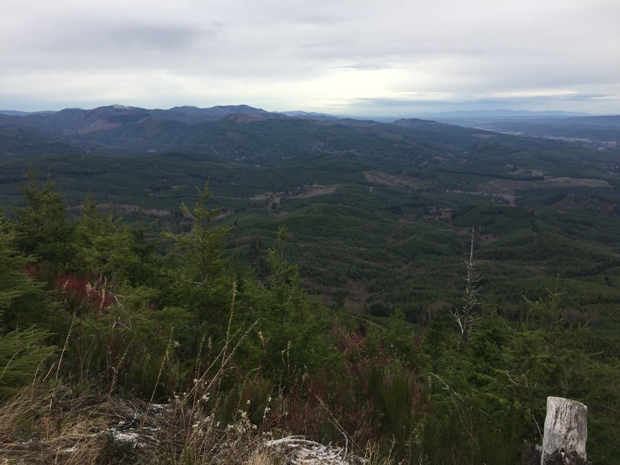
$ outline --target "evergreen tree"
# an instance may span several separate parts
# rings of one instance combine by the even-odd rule
[[[129,272],[129,277],[132,283],[150,286],[156,286],[158,276],[160,272],[160,265],[155,254],[158,243],[154,238],[153,230],[153,224],[146,224],[141,213],[139,224],[129,227],[129,231],[132,238],[132,253],[138,259]]]
[[[322,363],[332,363],[328,350],[328,344],[325,339],[328,325],[322,307],[308,298],[302,288],[298,267],[289,263],[284,256],[285,245],[288,238],[288,232],[285,227],[280,227],[277,235],[278,243],[277,248],[269,249],[266,260],[269,270],[268,286],[261,289],[263,296],[260,302],[260,325],[268,347],[265,357],[265,366],[275,374],[290,378],[301,374],[301,370],[315,369]]]
[[[33,327],[34,323],[46,324],[49,318],[50,300],[46,292],[26,274],[26,265],[29,260],[13,248],[14,235],[4,215],[0,211],[0,401],[5,399],[16,392],[19,386],[31,383],[34,375],[42,359],[53,352],[53,347],[46,347],[42,342],[50,335],[44,330]]]
[[[287,321],[294,323],[301,323],[301,306],[304,302],[304,293],[301,287],[301,280],[297,266],[289,264],[284,257],[284,252],[286,241],[288,237],[288,230],[284,227],[280,227],[278,231],[277,240],[277,249],[269,249],[267,257],[267,262],[270,274],[269,279],[269,283],[273,299],[273,311],[281,326]]]
[[[44,291],[42,284],[35,282],[27,274],[27,265],[31,260],[19,252],[14,245],[16,237],[9,223],[0,211],[0,271],[0,320],[0,327],[13,329],[20,328],[26,328],[36,323],[41,324],[49,323],[48,319],[51,315],[50,307],[51,303],[48,293]]]
[[[25,206],[16,208],[17,221],[15,225],[17,246],[25,254],[32,257],[53,273],[71,268],[75,257],[74,238],[74,227],[67,217],[65,204],[60,193],[55,190],[55,184],[49,177],[41,187],[38,182],[36,170],[32,167],[28,173],[28,182],[22,189],[25,202]]]
[[[230,228],[216,226],[212,224],[221,209],[208,207],[207,202],[212,197],[207,184],[202,190],[198,189],[198,199],[191,209],[182,203],[181,209],[185,217],[191,221],[190,233],[166,233],[165,237],[171,240],[178,255],[178,263],[166,273],[166,298],[169,305],[182,307],[194,314],[199,323],[207,322],[215,324],[225,321],[229,301],[232,279],[227,275],[225,263],[222,256],[224,248],[224,239]]]
[[[76,229],[78,241],[80,263],[83,272],[91,276],[96,276],[108,281],[111,288],[121,284],[130,277],[130,273],[139,260],[134,251],[134,242],[130,229],[122,223],[122,218],[114,215],[111,206],[107,214],[101,216],[97,210],[97,203],[91,198],[87,198],[83,204],[83,214],[77,221]]]

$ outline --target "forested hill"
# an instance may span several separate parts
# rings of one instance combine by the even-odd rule
[[[618,149],[610,146],[592,147],[566,141],[513,136],[421,119],[402,119],[389,123],[337,118],[316,120],[312,115],[288,116],[241,105],[209,108],[177,107],[167,110],[150,110],[116,105],[89,110],[71,109],[55,112],[0,117],[0,194],[5,206],[23,203],[19,187],[30,164],[37,168],[41,179],[49,174],[70,204],[74,215],[88,193],[101,204],[111,204],[130,219],[142,208],[159,229],[175,229],[182,220],[177,205],[193,202],[196,187],[208,182],[216,205],[222,209],[217,221],[232,227],[227,252],[240,263],[261,269],[260,255],[273,244],[276,230],[285,225],[291,234],[287,252],[299,265],[305,288],[321,297],[327,304],[384,317],[399,308],[411,321],[424,321],[434,308],[448,308],[459,301],[462,263],[470,227],[476,227],[476,246],[487,297],[499,300],[511,315],[523,315],[523,295],[537,299],[559,279],[559,287],[571,290],[571,304],[587,315],[575,319],[597,323],[608,313],[603,304],[617,302],[615,283],[619,249]]]
[[[73,147],[73,152],[114,155],[142,154],[151,152],[191,151],[205,154],[221,155],[231,159],[250,162],[280,158],[306,152],[362,149],[368,144],[369,156],[381,148],[389,151],[419,148],[423,146],[436,150],[465,150],[483,136],[485,132],[424,120],[399,120],[391,124],[343,118],[316,119],[306,116],[289,116],[241,105],[201,109],[194,107],[177,107],[167,110],[152,110],[114,105],[90,110],[68,109],[57,112],[25,114],[20,116],[0,114],[0,126],[2,130],[0,149],[3,156],[46,154],[45,147],[32,147],[30,143],[46,140],[48,144],[66,144]],[[495,134],[496,140],[510,145],[512,138]],[[294,148],[294,154],[285,152]],[[58,153],[50,146],[51,153]]]
[[[42,438],[34,455],[69,449],[66,440],[79,425],[110,422],[106,403],[118,398],[175,404],[168,430],[159,432],[162,447],[134,460],[198,463],[227,460],[240,463],[249,457],[224,458],[217,444],[238,429],[303,434],[314,439],[351,445],[360,453],[374,451],[374,463],[519,464],[523,442],[537,443],[547,395],[570,397],[589,405],[589,456],[597,463],[614,463],[620,422],[620,313],[620,152],[612,145],[510,135],[419,119],[403,119],[392,123],[271,113],[245,106],[156,110],[112,106],[88,110],[71,109],[44,114],[0,115],[0,296],[0,436],[15,449],[27,438]],[[92,444],[90,460],[115,464],[119,456],[105,442]]]

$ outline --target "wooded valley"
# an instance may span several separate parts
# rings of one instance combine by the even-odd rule
[[[107,107],[0,118],[0,315],[0,454],[16,448],[19,441],[38,438],[41,454],[31,451],[33,463],[54,463],[62,454],[49,438],[67,438],[77,423],[80,402],[128,401],[179,406],[165,440],[142,452],[117,451],[103,440],[89,449],[93,463],[146,463],[212,463],[224,460],[215,431],[242,424],[250,431],[301,435],[326,443],[342,444],[374,463],[467,464],[521,464],[525,444],[540,443],[547,396],[569,397],[588,405],[588,455],[593,463],[618,463],[620,445],[620,150],[611,143],[620,131],[614,119],[585,143],[544,137],[526,137],[423,120],[374,121],[294,118],[245,107],[202,112],[182,107],[168,111]],[[249,463],[250,449],[233,458],[236,463]]]

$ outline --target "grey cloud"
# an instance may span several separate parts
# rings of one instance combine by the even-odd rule
[[[100,31],[96,34],[88,37],[87,42],[90,48],[95,48],[102,43],[108,45],[117,50],[137,46],[144,49],[158,49],[166,51],[176,50],[181,51],[192,46],[196,40],[213,39],[217,34],[217,28],[192,29],[187,26],[173,25],[125,24],[127,25],[114,25],[108,29]]]
[[[195,104],[196,93],[216,99],[238,95],[265,107],[303,94],[306,101],[320,105],[384,105],[386,109],[420,104],[420,100],[411,101],[410,94],[425,96],[422,105],[443,105],[445,98],[462,105],[507,103],[515,105],[592,104],[603,101],[610,106],[620,94],[620,30],[617,26],[620,3],[610,0],[523,0],[516,2],[481,0],[386,0],[379,2],[364,0],[207,0],[148,0],[93,2],[30,0],[7,5],[0,20],[0,101],[13,102],[18,95],[45,95],[61,100],[63,90],[44,87],[46,74],[67,73],[82,87],[102,95],[131,95],[133,82],[161,79],[149,88],[143,85],[134,92],[146,100],[150,90],[154,102],[184,98],[182,103]],[[359,93],[357,101],[346,94],[337,103],[337,93],[348,93],[352,87]],[[118,82],[124,82],[123,94],[114,94]],[[287,109],[301,105],[292,100],[282,104]],[[107,79],[92,79],[99,74]],[[350,78],[352,85],[342,84]]]
[[[353,63],[347,63],[340,66],[345,69],[362,70],[370,70],[374,71],[379,70],[393,69],[398,67],[398,65],[393,64],[389,62],[382,63],[376,62],[357,62]]]
[[[71,24],[59,31],[42,32],[37,38],[29,40],[27,47],[31,49],[29,54],[18,57],[15,61],[19,66],[38,68],[55,68],[93,67],[110,68],[118,65],[134,67],[142,65],[154,56],[173,53],[182,54],[189,52],[198,46],[216,40],[220,28],[215,26],[193,27],[186,25],[154,24],[145,24],[137,22],[102,24],[91,23]],[[165,61],[159,63],[165,65]]]

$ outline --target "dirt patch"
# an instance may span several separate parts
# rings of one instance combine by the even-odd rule
[[[108,213],[110,210],[116,213],[135,216],[140,215],[159,218],[168,217],[171,215],[171,211],[156,209],[148,209],[142,208],[137,205],[129,204],[119,204],[104,203],[96,205],[96,210],[101,213]],[[72,211],[83,212],[83,205],[77,205],[68,209]]]
[[[386,185],[392,187],[406,187],[416,189],[426,188],[431,186],[430,182],[418,179],[405,174],[397,175],[393,175],[377,171],[366,171],[364,174],[365,178],[370,182],[381,185]]]
[[[324,195],[332,194],[336,192],[338,185],[324,185],[315,184],[311,185],[306,185],[300,187],[294,191],[272,193],[274,192],[269,192],[257,195],[251,198],[251,200],[266,201],[269,207],[273,204],[279,205],[283,199],[288,199],[307,198]]]
[[[610,184],[606,181],[597,179],[576,178],[562,177],[550,178],[542,180],[523,181],[519,180],[515,180],[495,179],[482,184],[478,186],[478,191],[486,194],[507,195],[514,195],[516,191],[523,190],[546,189],[551,189],[571,187],[587,187],[610,188]]]
[[[306,198],[318,196],[322,195],[326,195],[335,193],[338,187],[337,185],[313,185],[309,186],[303,186],[293,193],[292,196],[289,192],[289,197],[298,198]]]

